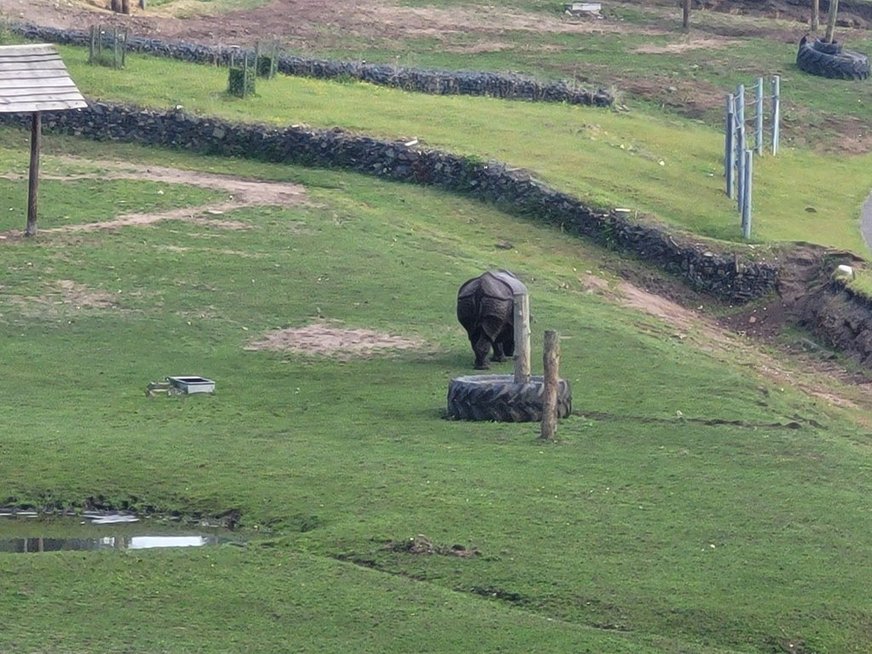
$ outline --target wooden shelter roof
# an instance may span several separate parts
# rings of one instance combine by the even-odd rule
[[[52,44],[20,45],[0,46],[0,113],[29,113],[72,109],[86,107],[87,103],[73,82],[60,56]]]

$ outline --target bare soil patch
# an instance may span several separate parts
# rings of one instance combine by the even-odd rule
[[[612,286],[594,275],[589,274],[580,280],[587,291],[622,306],[637,310],[662,322],[665,327],[656,331],[655,336],[674,339],[691,347],[708,353],[716,360],[744,366],[761,378],[783,388],[796,388],[830,406],[845,409],[872,409],[872,400],[867,393],[872,384],[866,375],[848,371],[838,362],[788,350],[776,341],[787,321],[787,313],[779,308],[781,301],[776,299],[769,307],[755,307],[732,319],[720,320],[706,314],[704,305],[695,310],[688,304],[700,299],[691,293],[685,293],[682,300],[665,297],[661,288],[654,292],[625,279]],[[755,323],[765,321],[765,327],[754,330]]]
[[[18,315],[29,318],[56,319],[62,316],[68,317],[82,312],[93,311],[118,310],[120,307],[118,295],[101,289],[95,289],[71,280],[59,280],[45,286],[44,294],[37,296],[7,296],[6,300],[15,310]]]
[[[700,38],[692,38],[685,41],[661,45],[649,44],[637,47],[633,52],[644,54],[677,54],[698,49],[725,49],[735,44],[736,40],[726,39]]]
[[[252,225],[239,221],[220,218],[224,213],[247,206],[292,206],[305,202],[306,195],[304,188],[296,184],[251,180],[216,174],[155,166],[139,168],[123,163],[111,161],[90,161],[86,163],[104,169],[101,173],[78,174],[63,176],[42,175],[43,179],[65,181],[87,179],[122,179],[154,181],[172,184],[182,184],[218,190],[227,193],[226,200],[202,206],[181,208],[158,212],[125,214],[109,221],[69,225],[58,227],[41,228],[39,233],[44,234],[112,230],[130,226],[148,226],[167,220],[184,220],[209,228],[233,230],[250,229]],[[23,238],[20,231],[0,233],[0,241],[15,241]],[[85,164],[83,159],[65,158],[71,162]],[[23,176],[6,176],[6,178],[24,179]]]
[[[0,0],[0,11],[12,18],[60,28],[79,28],[93,22],[125,24],[138,35],[181,39],[195,42],[251,45],[255,39],[272,38],[303,48],[350,37],[383,40],[395,38],[424,37],[440,39],[447,35],[460,33],[499,34],[508,31],[520,31],[574,34],[596,33],[619,33],[627,30],[620,22],[573,20],[559,14],[525,12],[496,5],[474,8],[405,7],[386,0],[359,0],[351,4],[334,0],[274,0],[254,9],[217,13],[204,3],[176,2],[143,11],[134,6],[130,16],[114,14],[106,9],[109,3],[96,0]],[[643,33],[664,34],[663,30],[651,29]]]
[[[388,352],[402,350],[418,350],[424,347],[424,342],[418,339],[388,334],[364,328],[346,328],[333,324],[318,322],[303,327],[282,329],[271,331],[252,341],[245,348],[249,350],[270,350],[350,360],[352,358],[365,358]]]
[[[117,297],[111,293],[105,291],[94,289],[71,280],[58,280],[57,287],[60,292],[62,303],[67,305],[71,305],[76,308],[99,309],[111,308],[117,305]]]

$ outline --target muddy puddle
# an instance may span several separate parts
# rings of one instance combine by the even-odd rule
[[[32,553],[66,551],[133,550],[198,547],[226,544],[242,544],[242,540],[236,535],[224,530],[209,528],[194,528],[185,525],[161,522],[156,525],[153,520],[142,521],[136,515],[121,513],[87,513],[77,516],[55,517],[45,519],[34,512],[19,511],[15,513],[0,512],[0,553]]]

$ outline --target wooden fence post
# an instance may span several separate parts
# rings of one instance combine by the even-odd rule
[[[556,432],[557,417],[557,401],[559,378],[559,359],[560,355],[559,334],[553,330],[545,330],[544,335],[544,351],[543,355],[544,373],[543,405],[542,410],[541,433],[539,437],[543,440],[553,440]]]
[[[28,193],[28,210],[25,236],[35,236],[37,232],[38,196],[39,171],[41,139],[41,113],[38,111],[32,114],[32,126]]]
[[[531,375],[530,354],[530,333],[529,306],[529,297],[526,289],[522,292],[514,294],[514,338],[515,342],[514,373],[514,382],[523,384],[529,383]]]

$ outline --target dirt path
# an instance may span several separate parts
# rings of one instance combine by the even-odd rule
[[[571,34],[623,32],[627,29],[618,23],[563,20],[559,15],[528,12],[494,5],[474,8],[403,7],[389,0],[356,0],[353,4],[336,0],[271,0],[253,9],[217,13],[201,2],[192,3],[180,0],[143,11],[134,6],[131,16],[116,15],[104,8],[108,3],[93,0],[0,0],[0,12],[11,18],[59,28],[81,28],[95,22],[124,23],[138,35],[186,40],[200,43],[252,45],[258,39],[276,39],[302,49],[311,48],[349,38],[377,39],[438,37],[450,33],[472,33],[497,36],[508,31],[545,32]],[[665,34],[664,29],[637,30],[649,34]]]
[[[41,179],[67,181],[87,179],[113,180],[124,179],[161,182],[172,184],[183,184],[227,192],[227,200],[199,206],[181,208],[158,212],[124,214],[110,221],[77,224],[40,229],[40,234],[118,229],[127,226],[145,226],[168,220],[184,220],[226,229],[248,229],[248,225],[239,221],[219,219],[222,214],[239,208],[251,206],[288,206],[299,205],[307,200],[304,187],[295,184],[241,179],[230,176],[156,166],[149,166],[143,169],[123,163],[111,161],[86,161],[70,157],[62,157],[66,162],[92,165],[105,169],[99,173],[58,176],[43,175]],[[11,241],[23,238],[21,231],[0,232],[0,241]],[[24,177],[6,175],[5,179],[24,179]]]
[[[589,291],[622,306],[639,311],[663,321],[673,331],[667,338],[673,338],[695,349],[709,353],[715,359],[733,367],[737,362],[759,377],[779,386],[795,388],[828,406],[856,410],[872,411],[872,398],[869,394],[872,383],[862,376],[851,374],[837,363],[813,357],[793,354],[777,355],[766,343],[733,325],[728,326],[703,312],[692,309],[626,281],[610,287],[600,278],[589,276],[583,281]],[[746,323],[752,316],[742,318]]]

